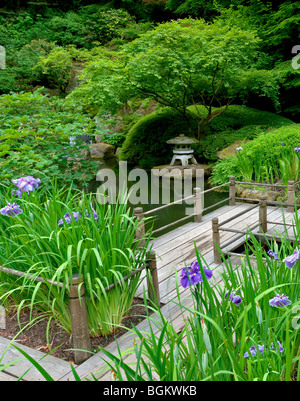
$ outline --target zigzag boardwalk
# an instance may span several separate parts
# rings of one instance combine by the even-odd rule
[[[293,217],[296,183],[289,182],[288,190],[288,203],[267,202],[265,198],[251,203],[236,203],[234,177],[231,177],[231,181],[223,186],[230,184],[229,197],[225,202],[229,200],[229,204],[202,216],[199,206],[199,191],[194,191],[195,203],[194,222],[187,223],[178,228],[158,237],[152,241],[152,249],[156,254],[157,286],[156,290],[162,303],[161,314],[171,322],[178,333],[184,326],[184,318],[187,312],[182,310],[173,300],[177,300],[176,280],[182,268],[195,260],[195,245],[200,252],[208,267],[213,270],[214,274],[210,284],[221,283],[220,275],[224,267],[221,261],[220,254],[231,254],[231,263],[238,267],[241,255],[235,251],[244,243],[248,233],[249,228],[254,235],[278,236],[284,230],[291,240],[293,239]],[[82,379],[87,378],[91,379],[93,373],[99,380],[111,380],[110,369],[103,362],[104,354],[100,351],[75,368],[78,374]],[[57,380],[75,380],[67,363],[58,363],[48,355],[43,360],[44,368]],[[132,332],[120,337],[117,342],[112,343],[105,349],[118,356],[119,350],[124,353],[133,346],[134,339],[138,344],[140,342]],[[0,373],[0,381],[9,380],[15,380],[31,365],[25,361]],[[193,305],[189,288],[185,290],[179,286],[179,291],[182,304],[188,307]],[[140,332],[149,332],[149,321],[145,320],[136,326]],[[144,291],[147,295],[147,281],[143,280],[136,295],[142,298]],[[41,376],[36,375],[37,379],[33,379],[33,369],[25,376],[24,380],[43,380]],[[135,361],[135,354],[124,354],[124,361],[129,363]],[[144,213],[139,209],[137,215],[143,225],[142,217],[150,212]],[[6,362],[11,358],[16,356],[16,351],[7,354]],[[152,315],[154,321],[159,321],[160,317],[156,314]],[[0,340],[1,352],[5,345],[5,341]],[[34,354],[37,358],[45,355],[35,351]],[[152,325],[154,332],[158,334],[159,328]],[[144,230],[142,226],[137,235]]]
[[[212,219],[218,215],[220,223],[232,217],[232,222],[227,224],[227,228],[244,229],[258,220],[258,207],[248,212],[249,204],[238,204],[234,206],[225,206],[203,217],[203,221],[199,223],[189,223],[153,241],[153,248],[157,256],[159,290],[162,304],[161,312],[164,317],[172,322],[173,327],[179,332],[184,327],[184,318],[188,313],[181,310],[173,300],[177,300],[176,283],[176,273],[180,271],[184,265],[195,260],[195,243],[207,264],[214,272],[213,280],[209,281],[213,286],[215,282],[220,282],[220,273],[224,267],[222,263],[215,263],[212,236]],[[100,352],[76,368],[80,377],[91,377],[91,373],[102,380],[111,380],[111,375],[105,366],[101,358],[105,358],[104,354]],[[275,223],[282,223],[284,219],[288,223],[292,222],[293,214],[285,211],[278,207],[268,207],[268,220],[275,222],[269,228],[268,234],[273,235],[275,230],[282,230],[283,226]],[[112,342],[106,349],[117,356],[119,351],[124,352],[133,346],[134,339],[139,345],[139,340],[133,333],[123,335],[118,341],[118,345]],[[182,304],[191,308],[193,304],[190,294],[190,290],[179,287]],[[232,242],[232,247],[228,247],[226,251],[232,251],[244,242],[246,235]],[[225,232],[221,235],[222,241],[233,240],[240,235],[229,232]],[[142,332],[149,332],[148,322],[146,320],[137,325],[138,330]],[[234,222],[234,216],[241,211],[245,211],[242,221]],[[135,362],[135,354],[124,356],[125,363]],[[143,291],[148,289],[145,282],[139,289],[137,295],[142,297]],[[231,258],[231,263],[239,265],[240,255]],[[159,315],[153,314],[153,319],[160,321]],[[152,324],[154,333],[158,333],[159,329]],[[72,375],[68,375],[61,380],[72,379]]]

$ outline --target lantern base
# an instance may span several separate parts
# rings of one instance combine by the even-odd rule
[[[188,166],[190,160],[192,164],[197,164],[197,162],[193,154],[189,154],[183,155],[174,154],[174,155],[171,161],[170,166],[173,166],[178,159],[184,167]]]

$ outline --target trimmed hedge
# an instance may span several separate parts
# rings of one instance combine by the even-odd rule
[[[151,168],[156,165],[160,165],[169,163],[172,157],[172,148],[166,144],[167,140],[180,134],[190,135],[187,123],[180,115],[170,108],[162,108],[155,112],[141,118],[129,131],[120,153],[120,159],[125,160],[132,165],[138,165],[143,168]],[[269,112],[253,109],[244,106],[232,105],[224,113],[213,120],[207,128],[206,138],[194,146],[196,158],[200,162],[214,161],[217,160],[217,152],[232,144],[237,140],[246,139],[253,139],[262,133],[272,129],[292,124],[291,120]],[[201,115],[206,116],[206,111],[204,107],[200,105],[199,110]],[[196,116],[195,106],[190,106],[189,111]],[[195,133],[197,131],[196,121],[191,122]]]
[[[172,157],[172,147],[166,144],[166,141],[182,133],[187,134],[188,132],[188,128],[187,124],[179,114],[168,108],[163,108],[140,119],[130,130],[123,145],[119,156],[120,160],[125,160],[132,165],[138,165],[143,168],[149,169],[156,165],[166,164],[170,162]]]

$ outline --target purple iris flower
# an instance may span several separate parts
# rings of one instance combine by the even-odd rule
[[[182,269],[181,276],[180,274],[181,279],[180,281],[182,286],[185,288],[189,287],[191,285],[195,285],[203,281],[198,262],[191,262],[191,266],[185,267]],[[213,274],[211,270],[206,268],[204,265],[203,268],[206,277],[209,281],[211,279]]]
[[[255,346],[251,346],[249,349],[250,352],[253,357],[255,357],[257,353],[257,347]],[[265,349],[264,345],[258,345],[258,348],[261,353],[262,355]],[[247,352],[245,352],[244,355],[245,358],[248,358],[249,357],[249,353]]]
[[[278,254],[275,252],[271,250],[270,249],[267,253],[271,258],[275,258],[274,259],[279,261],[280,259],[278,258]]]
[[[93,212],[93,216],[96,221],[99,217],[99,216],[93,208],[92,205],[90,205],[91,209]],[[89,214],[87,209],[86,212],[87,217],[89,217]]]
[[[77,223],[79,216],[79,212],[72,212],[72,214],[70,213],[65,214],[64,217],[65,220],[67,224],[69,224],[71,221],[73,217]],[[58,222],[58,225],[62,225],[64,224],[64,220],[62,219],[61,218]]]
[[[72,214],[70,213],[65,214],[64,217],[65,220],[67,224],[71,224],[70,223],[72,219],[73,217],[77,223],[77,220],[81,217],[79,213],[80,212],[72,212]],[[93,216],[95,220],[96,221],[99,217],[99,216],[93,208],[91,204],[91,208],[93,212]],[[62,225],[64,224],[64,220],[62,219],[61,218],[58,222],[58,225]],[[86,216],[89,217],[89,213],[87,209],[86,212]]]
[[[285,262],[287,268],[292,268],[296,263],[299,258],[299,251],[295,250],[293,254],[292,255],[287,257],[284,260],[283,258],[283,262]]]
[[[280,353],[281,355],[284,351],[284,348],[280,342],[278,341],[277,341]],[[273,351],[275,348],[272,342],[272,347]]]
[[[279,307],[284,307],[291,304],[293,302],[284,294],[275,294],[277,295],[273,298],[269,300],[269,304],[272,306]]]
[[[229,301],[235,304],[236,305],[238,305],[242,302],[242,298],[234,293],[230,293],[229,297]],[[225,299],[227,298],[228,292],[225,295]]]
[[[12,190],[11,194],[19,197],[20,199],[22,196],[22,191],[20,190]]]
[[[11,204],[6,204],[8,205],[1,209],[0,208],[0,213],[3,215],[8,215],[15,216],[20,214],[23,213],[23,210],[15,203]]]
[[[296,147],[293,149],[297,152],[299,152],[300,151],[300,147]]]
[[[12,182],[17,186],[20,191],[27,192],[27,193],[34,190],[38,188],[41,181],[39,178],[35,178],[31,176],[26,176],[28,177],[22,177],[18,179],[13,179]]]
[[[254,357],[257,355],[257,346],[259,350],[261,354],[263,354],[265,350],[265,346],[263,345],[260,345],[256,346],[252,346],[249,348],[250,354]],[[279,341],[277,341],[278,345],[278,349],[281,355],[284,351],[284,349],[283,347]],[[244,355],[245,358],[247,358],[249,357],[249,353],[247,352],[245,352]],[[275,349],[274,344],[273,346],[273,342],[271,346],[272,350],[274,350]]]

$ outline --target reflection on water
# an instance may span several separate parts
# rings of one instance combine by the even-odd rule
[[[162,202],[163,184],[161,178],[158,182],[159,188],[155,187],[155,191],[159,191],[159,196],[153,196],[153,188],[151,188],[151,172],[148,172],[147,188],[144,188],[145,193],[136,192],[139,198],[147,198],[149,201],[132,205],[129,201],[129,206],[133,208],[138,207],[142,207],[144,211],[151,210],[160,206],[178,199],[178,193],[173,190],[179,187],[178,186],[174,188],[174,180],[170,180],[170,186],[169,190],[164,189],[164,193],[169,193],[169,199],[167,203],[164,196],[164,202]],[[187,203],[177,204],[163,209],[156,212],[155,213],[154,229],[157,229],[186,216],[188,210],[192,213],[192,207],[191,203],[187,201]],[[228,197],[228,192],[221,193],[219,192],[212,191],[204,195],[204,208],[212,205]],[[101,169],[112,169],[116,175],[117,193],[119,190],[119,166],[115,159],[111,159],[100,166]],[[90,183],[89,191],[94,192],[95,193],[102,183],[95,180]],[[188,196],[192,191],[192,188],[196,187],[196,180],[194,179],[186,186],[190,188]],[[128,190],[139,181],[138,177],[136,181],[127,181]],[[208,189],[210,187],[206,177],[204,180],[204,189]],[[193,221],[193,217],[192,217],[185,222]],[[171,230],[176,228],[176,224],[169,229]],[[215,208],[211,208],[207,213],[211,212]],[[165,230],[160,232],[163,234],[169,230]],[[128,173],[130,173],[131,169],[128,169]]]

